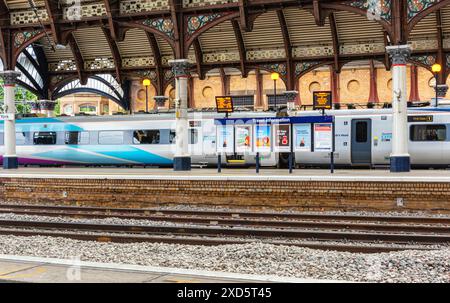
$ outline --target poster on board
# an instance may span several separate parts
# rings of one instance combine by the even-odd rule
[[[236,126],[235,127],[235,136],[236,134],[235,140],[236,152],[239,153],[250,153],[252,150],[252,139],[251,141],[252,126],[250,125],[238,125]]]
[[[216,149],[217,153],[234,153],[234,129],[233,125],[218,125],[217,128],[217,142]]]
[[[291,150],[291,129],[290,124],[277,124],[273,125],[273,137],[274,147],[273,151],[276,152],[290,152]]]
[[[314,151],[331,152],[333,147],[333,138],[332,123],[320,123],[318,124],[314,124]]]
[[[266,124],[262,125],[256,125],[254,126],[255,134],[254,136],[255,140],[255,151],[258,152],[271,152],[271,126]]]
[[[293,125],[294,145],[294,151],[297,152],[310,152],[311,150],[311,144],[312,140],[311,131],[311,124],[307,123],[308,124],[297,124]]]

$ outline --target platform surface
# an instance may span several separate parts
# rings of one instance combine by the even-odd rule
[[[105,167],[101,168],[85,167],[56,167],[52,168],[38,167],[20,167],[19,169],[9,170],[0,169],[0,177],[43,178],[103,179],[135,179],[150,180],[154,179],[161,180],[261,180],[314,181],[374,181],[397,182],[450,182],[450,170],[413,170],[408,173],[392,173],[384,169],[337,169],[332,175],[328,169],[297,169],[291,174],[285,169],[262,168],[259,174],[256,173],[254,168],[244,168],[222,169],[222,173],[218,173],[216,169],[210,168],[194,169],[187,172],[176,172],[169,168],[109,168]]]
[[[292,278],[272,276],[265,276],[218,272],[170,268],[119,264],[99,263],[71,260],[5,255],[0,255],[0,282],[64,283],[334,283],[343,281],[320,280]]]

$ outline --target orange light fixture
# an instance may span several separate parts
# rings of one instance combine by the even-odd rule
[[[277,73],[272,73],[271,75],[271,79],[275,81],[279,79],[279,74]]]
[[[143,86],[147,87],[151,85],[151,80],[149,79],[144,79],[142,83],[143,85]]]
[[[432,66],[432,71],[433,73],[437,73],[441,72],[442,68],[443,67],[439,64],[437,63]]]

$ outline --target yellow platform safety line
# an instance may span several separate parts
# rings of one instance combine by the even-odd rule
[[[245,160],[227,160],[228,163],[235,164],[245,164]]]

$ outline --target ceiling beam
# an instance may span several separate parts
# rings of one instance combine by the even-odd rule
[[[239,10],[240,16],[239,20],[241,29],[245,31],[251,31],[250,24],[248,16],[248,12],[246,7],[247,5],[247,0],[239,0]]]
[[[184,30],[183,32],[184,24],[183,16],[180,11],[182,7],[182,0],[169,0],[169,4],[171,17],[173,25],[174,33],[175,50],[174,51],[175,55],[175,59],[185,59],[184,40]]]
[[[73,34],[74,33],[72,33],[68,35],[68,43],[69,45],[74,58],[77,70],[78,77],[82,85],[86,85],[87,83],[87,76],[84,72],[84,60],[81,53],[76,40]]]
[[[103,0],[105,7],[108,20],[108,24],[111,38],[115,41],[123,41],[124,37],[124,35],[120,35],[119,30],[120,32],[119,25],[114,22],[114,20],[120,13],[120,0]]]
[[[334,55],[334,70],[339,73],[340,67],[339,61],[340,51],[339,40],[338,29],[334,13],[332,11],[329,15],[329,21],[331,30],[333,47]]]
[[[441,10],[437,10],[439,11],[436,11],[436,31],[438,46],[437,54],[436,58],[436,62],[440,64],[442,67],[441,71],[438,76],[439,84],[443,84],[445,82],[444,78],[445,79],[444,75],[446,75],[447,69],[446,70],[445,54],[443,48],[443,38],[442,21],[442,17]]]
[[[47,12],[50,24],[51,31],[54,43],[57,44],[67,44],[62,41],[62,37],[60,27],[57,22],[62,19],[62,9],[63,8],[59,7],[59,2],[57,1],[48,0],[44,0],[45,6],[45,8]],[[52,48],[54,47],[53,45]]]
[[[295,69],[293,65],[292,45],[291,42],[288,28],[286,19],[284,13],[282,9],[277,10],[277,14],[282,33],[283,37],[284,46],[286,55],[287,69],[287,90],[295,90]]]
[[[194,40],[193,45],[194,50],[196,59],[196,69],[200,80],[204,80],[205,78],[205,76],[202,69],[203,58],[203,54],[200,42],[198,38]]]
[[[164,93],[164,81],[162,65],[162,57],[161,53],[156,37],[153,33],[147,32],[146,31],[147,39],[148,41],[154,57],[154,61],[156,69],[156,73],[158,81],[156,88],[158,95],[163,95]]]
[[[102,27],[102,30],[105,36],[112,54],[113,59],[115,67],[116,75],[116,79],[119,84],[121,84],[123,79],[122,78],[121,72],[122,68],[122,61],[121,56],[116,42],[111,36],[111,30],[104,27]]]
[[[241,69],[242,77],[247,77],[246,60],[246,51],[243,37],[238,21],[234,20],[232,20],[232,25],[235,37],[237,42],[240,58],[240,65]]]
[[[322,16],[322,11],[320,2],[319,1],[321,0],[313,0],[313,14],[316,25],[321,27],[324,26],[324,19]]]

